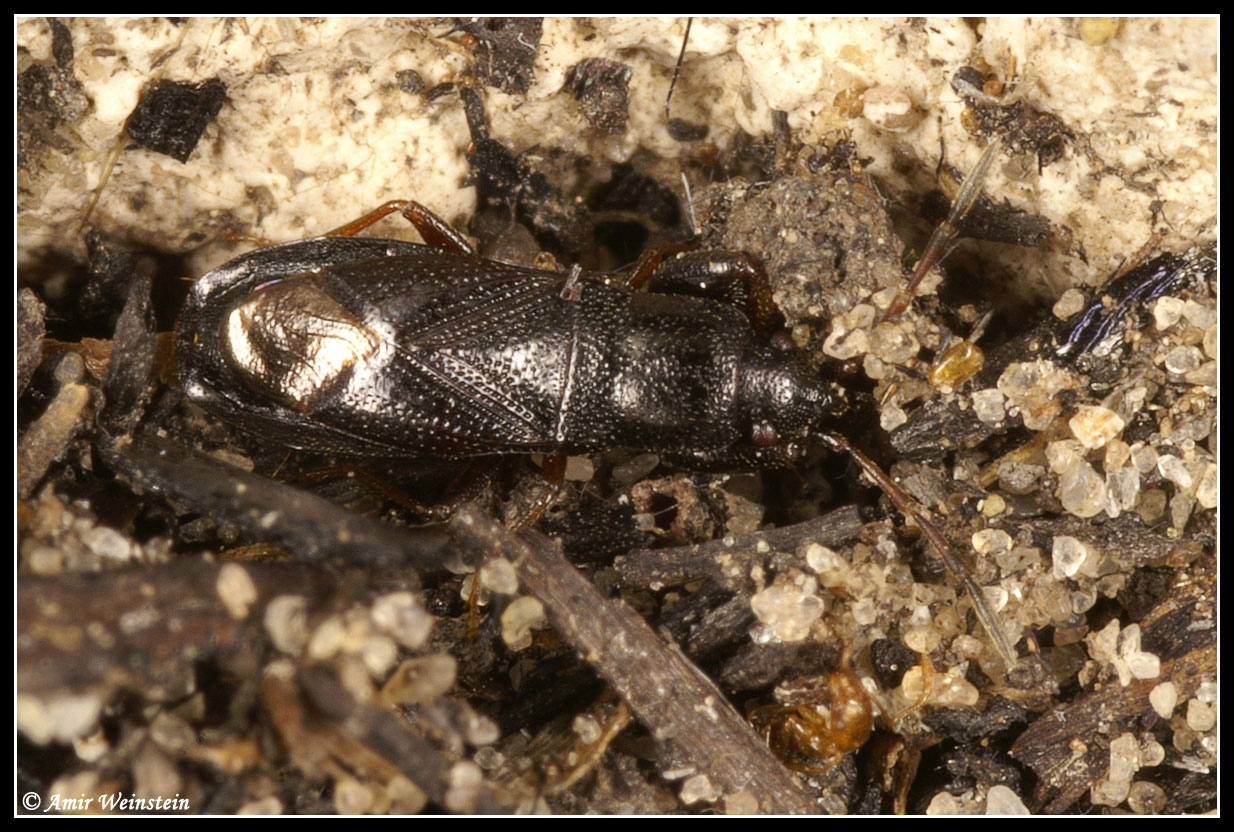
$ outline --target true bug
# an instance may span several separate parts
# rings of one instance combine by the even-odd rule
[[[267,248],[240,256],[197,281],[180,317],[177,353],[181,381],[189,398],[241,427],[286,446],[363,457],[472,457],[524,453],[573,454],[624,446],[664,452],[702,467],[755,467],[788,463],[800,453],[800,442],[841,406],[839,393],[819,380],[793,349],[762,335],[767,328],[770,299],[758,261],[746,253],[686,254],[649,261],[627,278],[522,268],[480,258],[446,224],[415,203],[393,203],[375,213],[402,210],[430,245],[331,235]],[[650,291],[631,291],[644,282]]]
[[[290,447],[363,457],[471,457],[540,453],[557,457],[625,446],[658,451],[694,467],[733,469],[791,464],[811,437],[851,456],[905,512],[915,517],[952,572],[963,581],[1005,661],[1012,664],[1015,654],[977,587],[941,534],[908,496],[860,451],[829,429],[828,421],[845,405],[842,391],[822,381],[788,342],[770,335],[775,317],[765,274],[757,258],[742,252],[652,254],[626,276],[587,275],[518,267],[481,258],[447,224],[415,202],[395,201],[326,236],[252,251],[211,272],[196,283],[178,321],[177,365],[188,398],[251,432]],[[415,226],[428,245],[349,236],[397,210]]]

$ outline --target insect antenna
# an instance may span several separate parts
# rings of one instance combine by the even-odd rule
[[[1017,658],[1013,645],[1009,640],[999,618],[989,606],[984,593],[974,580],[959,555],[923,507],[892,479],[869,457],[838,434],[823,432],[817,436],[830,450],[846,453],[893,502],[902,513],[913,518],[932,545],[947,568],[963,585],[972,600],[977,617],[991,638],[997,651],[1008,668],[1014,667]]]
[[[986,147],[972,171],[965,177],[961,189],[952,205],[947,218],[934,230],[906,286],[898,295],[896,300],[884,314],[883,321],[894,320],[907,309],[917,287],[928,272],[952,250],[959,240],[959,225],[969,213],[981,195],[982,185],[1001,143],[996,136]]]

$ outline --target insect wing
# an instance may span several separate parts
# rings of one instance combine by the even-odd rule
[[[363,365],[354,368],[348,381],[312,411],[316,420],[358,433],[366,441],[399,448],[402,455],[422,453],[457,456],[553,450],[559,412],[568,381],[571,347],[577,336],[577,305],[561,299],[562,279],[553,274],[498,264],[464,255],[438,254],[428,257],[390,257],[376,263],[348,265],[321,276],[323,286],[372,331],[379,345]]]

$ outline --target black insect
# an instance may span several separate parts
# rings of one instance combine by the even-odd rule
[[[626,447],[657,451],[699,468],[765,467],[789,463],[798,456],[804,439],[843,406],[840,392],[821,382],[795,349],[772,337],[770,293],[759,261],[746,253],[688,253],[648,259],[630,275],[595,275],[524,268],[480,258],[449,226],[415,203],[391,203],[339,232],[349,234],[398,209],[415,225],[429,245],[345,236],[326,236],[250,251],[206,275],[194,285],[178,325],[177,364],[187,397],[232,423],[283,446],[362,457],[474,457],[529,453],[572,454]]]
[[[558,477],[564,456],[623,447],[656,451],[693,468],[735,469],[790,465],[811,437],[852,458],[922,530],[972,597],[976,612],[1009,667],[1015,651],[962,561],[924,511],[871,460],[828,426],[847,405],[842,389],[822,381],[787,339],[775,337],[776,317],[765,272],[756,257],[743,252],[695,252],[648,255],[630,275],[596,275],[519,267],[478,257],[460,235],[416,202],[392,202],[327,236],[255,250],[209,273],[195,284],[180,316],[176,352],[180,378],[187,397],[232,423],[282,446],[361,457],[479,457],[539,453],[555,456]],[[398,209],[417,229],[428,245],[349,236]],[[976,193],[978,176],[965,186]]]

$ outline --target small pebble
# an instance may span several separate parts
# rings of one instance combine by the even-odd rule
[[[1180,298],[1167,296],[1157,299],[1153,306],[1153,313],[1155,326],[1159,331],[1163,331],[1174,325],[1182,316],[1184,304]]]
[[[1003,572],[1009,575],[1031,567],[1041,559],[1041,550],[1034,546],[1018,546],[1004,555],[995,555],[995,562]]]
[[[251,604],[258,599],[258,591],[247,570],[237,563],[231,562],[222,565],[216,579],[216,591],[229,616],[238,621],[248,616]]]
[[[603,729],[595,717],[589,714],[584,714],[576,717],[572,724],[572,728],[582,742],[589,745],[593,744],[599,740],[603,733]]]
[[[727,795],[724,800],[724,810],[727,815],[752,815],[758,812],[759,806],[757,798],[751,793],[743,789],[735,794]]]
[[[1060,320],[1066,320],[1082,310],[1087,302],[1085,295],[1082,291],[1076,288],[1070,288],[1063,293],[1052,309],[1053,314]]]
[[[1133,468],[1120,468],[1107,471],[1106,477],[1107,497],[1106,513],[1112,518],[1118,517],[1121,513],[1134,507],[1138,498],[1141,480],[1139,472]]]
[[[1149,694],[1149,701],[1156,714],[1165,720],[1170,718],[1178,701],[1178,691],[1173,682],[1167,681],[1155,686]]]
[[[379,597],[373,604],[370,610],[370,618],[376,627],[394,638],[405,647],[416,649],[422,646],[429,638],[435,619],[417,601],[412,593],[405,591],[398,591]]]
[[[1199,303],[1193,300],[1189,300],[1183,303],[1182,314],[1192,325],[1201,330],[1207,330],[1216,325],[1218,321],[1217,311],[1213,306]]]
[[[307,601],[303,596],[284,595],[274,598],[266,607],[264,618],[264,626],[275,647],[281,651],[293,655],[298,654],[308,639],[307,624]]]
[[[991,495],[982,502],[981,509],[983,516],[989,518],[993,518],[1002,514],[1006,509],[1006,502],[1001,496],[996,493]]]
[[[936,630],[928,626],[920,626],[909,629],[903,636],[903,643],[912,651],[919,654],[932,652],[941,643],[941,636]]]
[[[948,676],[945,682],[940,685],[936,684],[935,689],[930,698],[930,703],[938,707],[970,707],[977,704],[979,700],[979,692],[976,687],[965,679]]]
[[[457,674],[457,662],[450,654],[440,653],[408,659],[399,666],[382,687],[382,700],[389,705],[414,705],[433,700],[443,695],[453,687]]]
[[[376,679],[384,678],[396,662],[398,654],[398,647],[394,640],[382,635],[374,633],[365,639],[361,653],[361,659],[371,675]]]
[[[774,584],[751,597],[751,608],[762,625],[773,632],[782,642],[793,643],[802,641],[809,633],[811,627],[821,616],[824,610],[823,600],[815,594],[814,580],[810,579],[805,588],[787,584]]]
[[[1104,478],[1096,472],[1090,464],[1085,461],[1079,463],[1061,472],[1059,478],[1059,498],[1065,510],[1078,517],[1085,518],[1094,517],[1105,508],[1107,501],[1107,491]]]
[[[869,329],[874,325],[877,312],[874,306],[868,303],[858,303],[850,311],[843,316],[844,322],[849,329]]]
[[[1219,327],[1215,325],[1206,330],[1202,340],[1202,344],[1204,351],[1210,359],[1217,359],[1219,352]]]
[[[876,356],[868,353],[863,356],[863,371],[868,378],[877,381],[885,377],[887,373],[887,365],[880,359]]]
[[[1078,615],[1085,613],[1095,605],[1099,594],[1092,590],[1078,589],[1072,593],[1072,612]],[[1058,640],[1056,635],[1055,642],[1057,646]]]
[[[1216,387],[1218,383],[1218,370],[1217,361],[1211,360],[1203,363],[1197,369],[1186,372],[1183,377],[1188,384],[1207,387]]]
[[[1152,446],[1139,443],[1136,443],[1131,446],[1131,459],[1133,464],[1141,474],[1147,474],[1153,471],[1157,467],[1158,456],[1156,451]]]
[[[1008,406],[1018,408],[1026,429],[1039,431],[1048,426],[1062,409],[1055,398],[1060,391],[1073,387],[1077,381],[1070,372],[1045,360],[1009,364],[997,381],[996,386],[1008,400]]]
[[[824,342],[823,350],[826,355],[844,361],[869,351],[869,337],[865,330],[847,330],[838,321],[834,321],[832,331]]]
[[[350,777],[340,777],[335,780],[333,793],[334,807],[337,812],[342,815],[353,815],[365,813],[373,803],[374,795],[367,786]]]
[[[1134,813],[1144,815],[1154,815],[1159,813],[1164,809],[1167,802],[1167,796],[1164,790],[1156,784],[1148,781],[1137,781],[1131,785],[1126,800],[1128,806]]]
[[[1188,494],[1176,494],[1170,498],[1170,527],[1166,531],[1166,535],[1182,535],[1182,531],[1187,527],[1187,521],[1196,506],[1196,498]]]
[[[889,433],[905,423],[909,419],[904,410],[894,401],[889,401],[883,407],[880,412],[880,428],[884,431]]]
[[[870,350],[885,362],[893,364],[904,364],[914,358],[920,350],[920,345],[915,337],[908,331],[893,323],[883,322],[874,327],[869,340]]]
[[[1110,742],[1108,778],[1111,781],[1129,783],[1139,767],[1139,744],[1134,735],[1129,732],[1125,732]]]
[[[1120,626],[1118,619],[1112,619],[1102,630],[1092,633],[1085,637],[1089,654],[1093,660],[1101,664],[1106,664],[1112,661],[1116,655]]]
[[[683,781],[680,794],[681,800],[686,805],[702,802],[710,803],[718,799],[721,795],[721,791],[715,787],[706,775],[700,774]]]
[[[1142,651],[1141,646],[1141,628],[1137,623],[1131,623],[1119,633],[1118,654],[1131,676],[1137,679],[1149,679],[1156,678],[1160,672],[1160,659],[1154,654]],[[1130,682],[1123,682],[1124,686]]]
[[[1165,760],[1165,748],[1151,736],[1143,742],[1141,749],[1141,768],[1154,767],[1160,765]]]
[[[986,809],[985,814],[990,815],[1027,815],[1031,814],[1019,796],[1011,789],[1004,785],[994,785],[987,791]]]
[[[1164,364],[1167,370],[1172,373],[1183,374],[1199,368],[1204,360],[1203,354],[1199,348],[1194,346],[1178,346],[1173,348],[1167,353]]]
[[[1011,494],[1020,495],[1032,493],[1038,489],[1041,478],[1045,476],[1047,470],[1042,466],[1019,462],[1005,462],[1000,464],[997,471],[1001,488]]]
[[[1006,412],[1003,394],[995,388],[989,388],[972,393],[973,412],[982,423],[998,425],[1006,418]]]
[[[1198,733],[1210,731],[1216,726],[1216,712],[1209,704],[1201,702],[1193,698],[1187,703],[1186,721],[1189,728]]]
[[[1176,485],[1181,489],[1185,490],[1190,488],[1192,484],[1192,477],[1183,460],[1176,456],[1167,453],[1158,459],[1157,468],[1162,477]]]
[[[955,815],[959,813],[960,806],[955,797],[946,791],[941,791],[933,797],[926,809],[926,815]]]
[[[1093,784],[1091,791],[1091,800],[1094,805],[1117,806],[1125,800],[1129,791],[1129,783],[1102,779]]]
[[[332,657],[344,649],[348,640],[347,626],[340,616],[335,615],[329,617],[316,627],[308,643],[308,652],[311,657],[317,660],[325,660]]]
[[[1141,652],[1125,659],[1132,676],[1136,679],[1144,680],[1157,678],[1160,674],[1160,658],[1154,654],[1146,652]]]
[[[522,596],[509,604],[501,615],[502,639],[511,650],[520,651],[532,645],[532,630],[546,626],[547,619],[543,604],[537,599],[531,596]]]
[[[506,558],[493,558],[482,565],[479,570],[479,575],[481,586],[488,590],[501,594],[512,595],[518,591],[518,580],[513,565]]]
[[[981,555],[989,557],[996,557],[1000,554],[1010,550],[1013,542],[1009,533],[1001,529],[984,529],[973,534],[972,539],[973,548]]]
[[[122,562],[129,560],[134,554],[133,548],[128,539],[115,530],[105,526],[94,526],[82,535],[82,541],[84,545],[101,558]]]
[[[444,798],[444,806],[452,812],[463,814],[472,813],[484,781],[482,770],[469,760],[459,762],[452,766],[447,775],[448,786]]]
[[[1045,450],[1046,459],[1051,471],[1056,474],[1061,474],[1085,461],[1085,449],[1077,440],[1059,440],[1048,444]]]
[[[1088,449],[1102,448],[1108,442],[1118,436],[1124,426],[1123,420],[1113,411],[1101,406],[1081,405],[1068,423],[1077,439]]]
[[[818,575],[820,584],[828,589],[843,586],[852,570],[845,559],[833,550],[820,544],[812,543],[806,548],[806,564]]]
[[[1130,446],[1121,439],[1115,438],[1108,441],[1105,447],[1104,466],[1107,471],[1122,467],[1127,464],[1130,458]]]
[[[1168,499],[1164,491],[1155,488],[1143,491],[1137,503],[1135,510],[1145,524],[1153,525],[1164,516],[1168,503]]]

